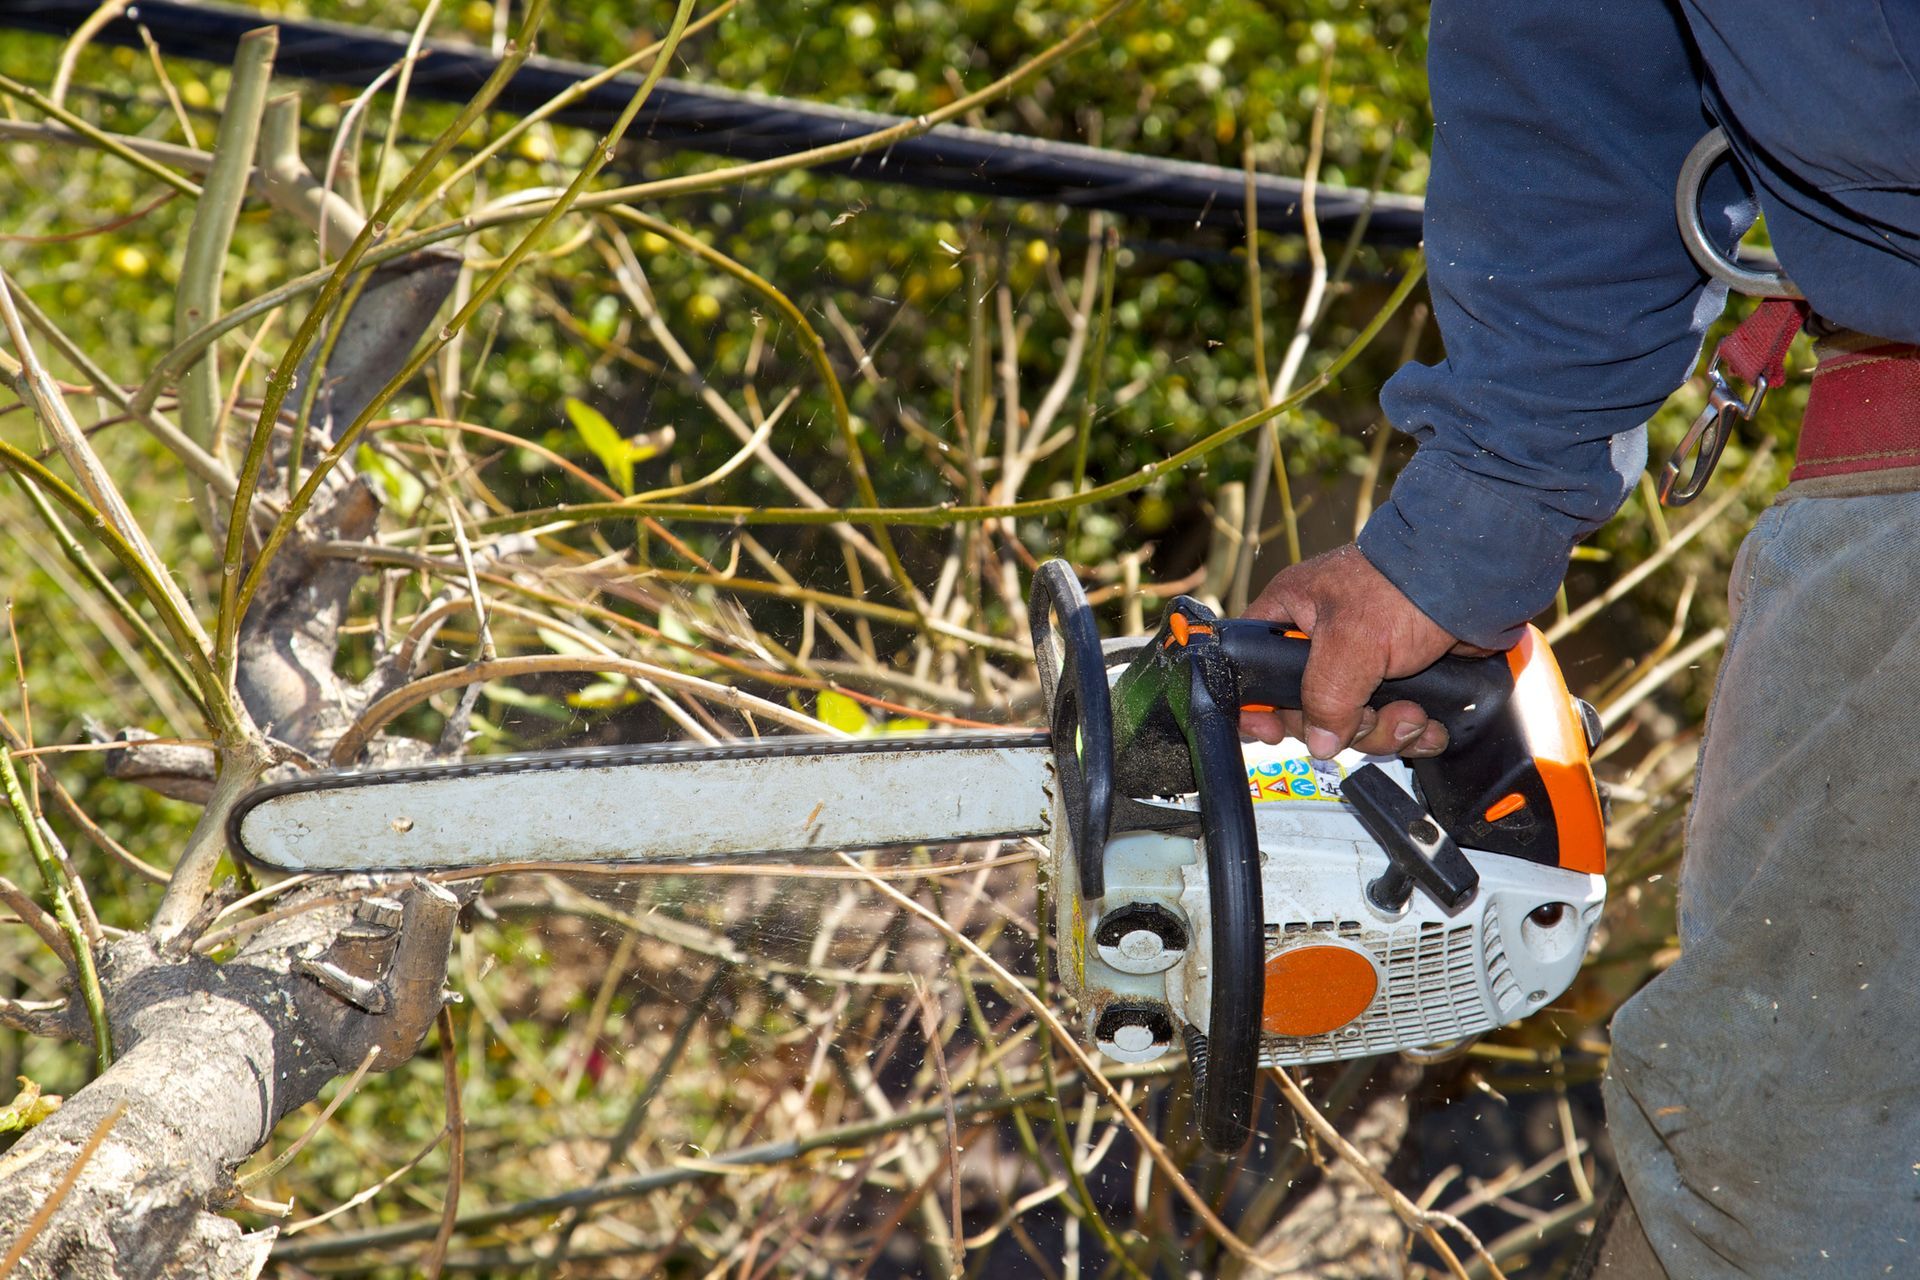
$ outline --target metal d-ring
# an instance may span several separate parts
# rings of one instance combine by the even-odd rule
[[[1751,250],[1737,253],[1731,261],[1712,244],[1701,219],[1700,199],[1707,174],[1732,148],[1725,129],[1717,127],[1708,132],[1691,150],[1682,165],[1676,192],[1676,216],[1681,236],[1695,262],[1710,276],[1729,285],[1735,291],[1755,297],[1799,299],[1804,297],[1771,255]]]

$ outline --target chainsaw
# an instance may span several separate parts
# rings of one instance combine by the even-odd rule
[[[1530,629],[1507,655],[1444,658],[1420,674],[1382,684],[1373,703],[1412,699],[1448,729],[1449,745],[1440,756],[1409,762],[1351,752],[1316,762],[1297,744],[1241,744],[1239,712],[1297,706],[1309,639],[1287,625],[1219,617],[1196,599],[1176,597],[1152,636],[1102,643],[1078,578],[1058,559],[1038,567],[1029,611],[1049,730],[849,738],[798,736],[739,742],[566,750],[412,767],[324,773],[263,786],[242,799],[230,819],[232,848],[284,872],[371,873],[457,869],[503,864],[653,863],[1033,837],[1046,839],[1059,980],[1078,1001],[1084,1034],[1107,1059],[1140,1064],[1182,1047],[1190,1062],[1200,1134],[1214,1150],[1236,1151],[1249,1135],[1259,1070],[1455,1044],[1539,1010],[1571,984],[1605,900],[1603,810],[1588,759],[1600,728],[1592,708],[1570,697],[1544,636]]]

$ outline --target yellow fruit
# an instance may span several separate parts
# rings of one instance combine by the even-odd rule
[[[149,261],[146,255],[136,247],[123,245],[113,250],[110,257],[113,267],[124,275],[137,279],[145,275],[149,267]]]
[[[462,28],[473,36],[488,36],[492,33],[494,17],[494,6],[484,0],[471,0],[462,10],[460,20]]]

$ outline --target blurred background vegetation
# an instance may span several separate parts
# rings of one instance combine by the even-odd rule
[[[846,887],[679,879],[618,888],[542,879],[491,891],[458,949],[469,1206],[501,1205],[592,1181],[623,1122],[635,1123],[634,1168],[692,1167],[724,1151],[940,1102],[925,1046],[988,1055],[1009,1003],[942,992],[925,1042],[905,974],[942,988],[950,945],[892,924],[823,932],[818,920],[851,911]],[[1266,350],[1256,350],[1244,236],[797,173],[648,207],[786,291],[827,342],[885,506],[965,501],[973,485],[960,434],[999,415],[1010,378],[1029,413],[1066,359],[1106,225],[1117,235],[1105,362],[1078,374],[1060,424],[1089,415],[1088,480],[1122,478],[1256,409],[1299,317],[1313,273],[1300,241],[1262,236],[1257,289]],[[1581,1216],[1562,1212],[1607,1172],[1594,1092],[1608,1012],[1669,953],[1673,878],[1693,745],[1718,650],[1726,569],[1750,518],[1781,478],[1802,391],[1771,397],[1761,429],[1728,449],[1711,516],[1661,514],[1644,493],[1580,555],[1557,617],[1568,678],[1610,716],[1602,770],[1614,792],[1615,898],[1602,955],[1558,1012],[1425,1073],[1315,1071],[1335,1118],[1360,1126],[1373,1097],[1414,1095],[1413,1139],[1384,1142],[1405,1193],[1459,1208],[1520,1275],[1556,1275]],[[561,227],[438,363],[385,410],[388,420],[464,419],[533,443],[539,451],[397,424],[358,453],[399,528],[442,509],[459,466],[470,513],[542,507],[594,496],[555,456],[624,492],[702,477],[740,447],[712,407],[715,394],[752,422],[798,388],[773,437],[781,460],[832,505],[858,505],[844,445],[803,352],[762,296],[649,231],[613,239],[584,221]],[[969,124],[1294,176],[1307,172],[1315,110],[1324,112],[1321,182],[1417,196],[1427,173],[1424,4],[1217,0],[1139,7],[1020,93]],[[806,603],[800,592],[900,604],[823,529],[681,524],[661,533],[613,524],[568,536],[578,565],[602,555],[658,572],[596,599],[667,634],[759,658],[805,651],[849,694],[747,686],[846,729],[938,718],[1031,720],[1025,671],[985,679],[963,647],[914,647],[899,620]],[[618,1201],[584,1230],[571,1274],[851,1274],[857,1264],[824,1241],[859,1241],[875,1274],[945,1273],[913,1188],[936,1172],[948,1139],[920,1153],[890,1134],[833,1142],[826,1163],[769,1152],[746,1172]],[[673,76],[910,116],[949,103],[1064,36],[1093,5],[746,0],[682,46]],[[192,204],[97,151],[0,141],[0,264],[116,381],[136,386],[172,343],[174,290]],[[0,491],[0,562],[26,680],[0,689],[0,705],[42,743],[84,743],[90,723],[195,737],[200,730],[161,674],[73,577],[16,489]],[[1113,634],[1150,618],[1173,589],[1232,591],[1219,563],[1225,489],[1259,483],[1256,431],[1169,478],[1081,513],[1025,520],[995,563],[1065,554],[1083,569]],[[447,1184],[441,1068],[432,1051],[390,1076],[365,1080],[271,1188],[300,1217],[352,1205],[305,1239],[436,1219]],[[1381,423],[1376,388],[1401,360],[1442,354],[1417,294],[1336,384],[1278,422],[1304,554],[1344,542],[1408,451]],[[969,1165],[966,1269],[984,1275],[1104,1274],[1115,1265],[1053,1167],[1002,1121],[989,1137],[1031,1166]],[[632,681],[539,678],[489,684],[472,717],[476,751],[677,737],[683,729]],[[224,69],[125,50],[90,47],[79,60],[68,105],[109,132],[209,146],[227,85]],[[1144,1268],[1174,1275],[1190,1222],[1100,1112],[1074,1098],[1065,1128],[1087,1160],[1090,1193]],[[95,397],[96,443],[195,601],[205,603],[218,566],[172,458]],[[1322,1149],[1274,1112],[1272,1141],[1244,1167],[1203,1167],[1201,1186],[1254,1239],[1339,1184]],[[79,753],[53,767],[107,836],[164,864],[196,808],[106,778],[97,756]],[[1342,276],[1313,328],[1301,379],[1354,338],[1412,264],[1411,254],[1329,244]],[[573,0],[542,33],[541,52],[603,66],[660,37],[673,6]],[[312,235],[250,200],[227,262],[228,308],[321,263]],[[448,199],[456,214],[510,191],[564,185],[595,143],[588,133],[539,125]],[[380,95],[368,113],[360,179],[369,196],[393,182],[455,111]],[[960,912],[1034,970],[1032,871],[973,886]],[[461,1234],[446,1265],[517,1275],[551,1242],[552,1213]],[[25,1073],[56,1094],[82,1085],[89,1053],[0,1030],[0,1081]],[[365,670],[382,645],[381,610],[418,608],[431,589],[400,574],[366,588],[342,661]],[[103,922],[137,929],[153,911],[153,884],[100,857],[85,872]],[[424,9],[398,0],[316,0],[262,11],[412,31]],[[370,1240],[361,1248],[276,1263],[282,1274],[400,1274],[418,1259]],[[939,528],[896,533],[910,576],[930,592],[972,534]],[[24,929],[0,928],[0,994],[43,994],[53,972]],[[602,184],[715,168],[721,162],[629,140]],[[303,153],[318,168],[355,94],[306,85]],[[63,42],[0,31],[0,73],[44,89]],[[498,44],[505,5],[436,4],[431,34]],[[730,476],[716,501],[788,506],[789,487],[759,463]],[[300,315],[270,323],[234,391],[244,409]],[[1074,447],[1035,458],[1022,497],[1070,493]],[[1010,604],[976,579],[972,632],[1019,639]],[[847,1098],[794,1092],[817,1052],[835,1057]],[[1702,401],[1690,387],[1654,423],[1659,457]],[[1289,555],[1275,493],[1254,588]],[[1155,1078],[1139,1084],[1150,1112],[1177,1134],[1182,1103]],[[478,642],[470,620],[454,618],[430,640],[452,662]],[[499,258],[519,234],[511,227],[466,242],[470,262]],[[453,702],[410,710],[399,729],[433,738]],[[7,404],[0,435],[41,449],[31,414]],[[639,263],[658,314],[647,318],[616,279]],[[1360,1275],[1331,1242],[1301,1274]],[[777,1225],[808,1242],[781,1254],[742,1242]],[[1535,1170],[1579,1130],[1581,1169]],[[245,361],[252,325],[223,348],[229,373]],[[11,835],[0,839],[0,869],[27,865]],[[839,965],[838,995],[803,971]],[[490,119],[453,161],[511,122]],[[729,585],[717,565],[770,586]],[[1441,1265],[1423,1243],[1409,1267]]]

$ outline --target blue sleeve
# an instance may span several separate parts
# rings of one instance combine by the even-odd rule
[[[1755,183],[1773,249],[1823,321],[1891,341],[1920,343],[1920,128],[1920,5],[1910,0],[1828,0],[1820,5],[1756,4],[1749,0],[1686,0],[1690,29],[1708,72],[1707,102],[1726,124],[1740,165]]]
[[[1461,640],[1503,648],[1554,598],[1574,543],[1608,519],[1632,491],[1646,459],[1645,420],[1688,375],[1725,294],[1693,265],[1676,231],[1672,193],[1685,154],[1712,123],[1703,111],[1701,77],[1682,18],[1663,0],[1436,0],[1432,8],[1429,67],[1435,124],[1425,230],[1434,313],[1447,355],[1435,366],[1407,365],[1386,384],[1381,403],[1396,426],[1419,439],[1418,451],[1359,537],[1361,552],[1424,611]],[[1752,219],[1744,193],[1727,181],[1709,226],[1730,239]]]

